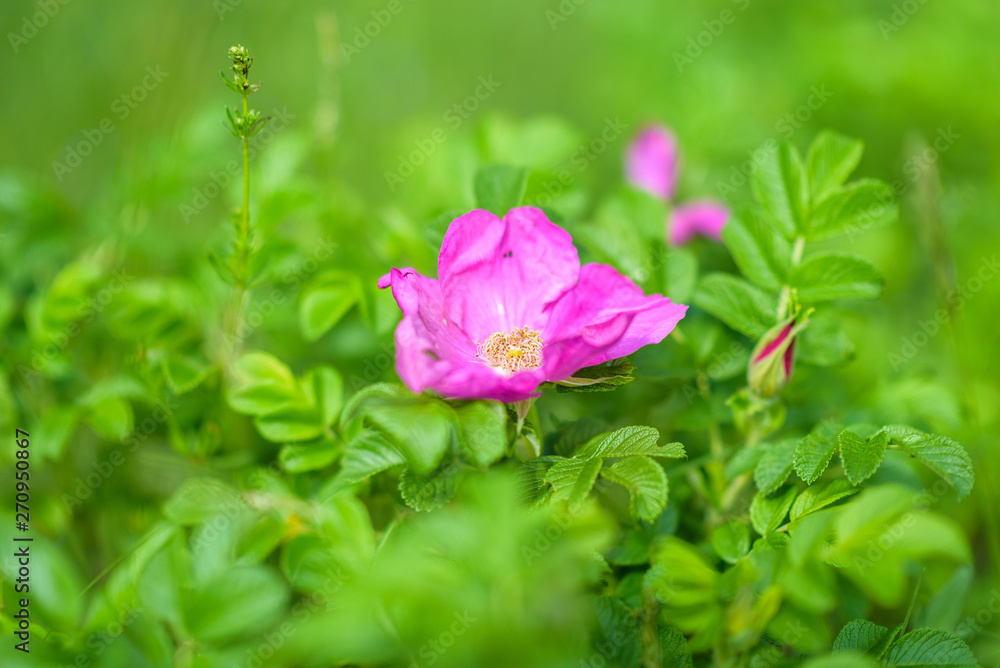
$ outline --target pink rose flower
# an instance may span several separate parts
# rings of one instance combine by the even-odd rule
[[[438,279],[426,277],[411,269],[394,269],[379,280],[379,288],[390,288],[404,315],[395,333],[397,374],[414,393],[430,390],[451,398],[485,398],[511,403],[537,396],[541,383],[568,380],[577,370],[631,354],[645,345],[658,343],[671,332],[688,308],[659,295],[645,295],[641,289],[611,266],[598,264],[581,265],[569,233],[549,221],[540,208],[524,207],[511,210],[503,219],[481,209],[454,219],[445,235],[438,260]]]
[[[626,161],[626,178],[633,185],[667,202],[673,202],[679,171],[679,155],[676,138],[668,128],[661,126],[650,126],[641,131],[629,146]],[[719,202],[707,200],[674,206],[668,221],[668,238],[673,245],[682,245],[698,234],[720,241],[722,230],[729,218],[729,210]]]

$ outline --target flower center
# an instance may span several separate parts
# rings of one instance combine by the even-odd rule
[[[542,351],[544,344],[539,332],[524,327],[515,329],[509,332],[498,332],[493,334],[483,343],[478,346],[477,356],[485,360],[487,364],[506,374],[512,374],[523,370],[538,368],[542,362]]]

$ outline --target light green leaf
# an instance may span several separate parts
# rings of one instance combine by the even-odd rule
[[[752,211],[747,211],[730,220],[722,230],[722,239],[740,270],[749,280],[765,288],[777,290],[784,284],[791,264],[791,249],[788,240],[762,216]]]
[[[796,353],[796,361],[814,366],[825,367],[842,365],[852,360],[855,354],[855,347],[836,318],[829,315],[820,314],[811,316],[809,326],[802,331],[799,336]]]
[[[308,397],[314,397],[313,403],[319,408],[321,423],[324,427],[331,426],[338,421],[344,402],[344,385],[342,377],[334,368],[327,366],[321,366],[309,371],[303,379],[302,386]]]
[[[792,271],[789,279],[790,285],[798,290],[798,296],[803,302],[811,303],[843,299],[873,299],[878,297],[881,293],[884,280],[878,270],[866,260],[857,256],[836,252],[818,253],[810,257]]]
[[[799,441],[794,456],[794,468],[799,477],[808,484],[815,482],[827,468],[838,445],[838,432],[841,428],[838,424],[828,421],[822,421],[805,437]]]
[[[216,370],[200,357],[185,355],[172,355],[163,358],[162,365],[163,372],[172,391],[179,395],[193,390],[207,379]]]
[[[286,404],[257,416],[254,420],[254,425],[263,438],[275,443],[296,442],[310,440],[323,434],[324,429],[321,417],[315,405],[304,404]]]
[[[846,477],[855,486],[872,476],[880,467],[885,455],[888,438],[878,434],[868,439],[862,439],[851,431],[846,430],[841,432],[838,438],[841,459]]]
[[[84,421],[91,426],[98,435],[107,440],[119,442],[125,439],[134,430],[134,413],[130,402],[122,398],[114,397],[108,397],[98,401],[89,407],[84,414]]]
[[[819,202],[828,194],[842,185],[857,165],[863,153],[864,145],[862,141],[845,136],[829,130],[823,130],[816,136],[809,149],[807,160],[807,171],[812,202]]]
[[[958,667],[975,668],[979,666],[969,646],[953,633],[941,629],[921,628],[907,633],[891,644],[882,660],[884,666],[907,666],[917,668]]]
[[[634,517],[652,522],[666,509],[669,489],[667,476],[663,468],[652,459],[645,456],[633,456],[621,460],[612,466],[601,471],[601,476],[610,481],[626,488],[629,492],[631,500],[631,510]]]
[[[691,248],[664,246],[664,295],[676,303],[688,303],[696,287],[699,267],[697,255]]]
[[[477,206],[502,217],[511,209],[519,206],[523,199],[528,179],[528,170],[521,168],[502,165],[487,165],[478,170],[474,179],[474,189]]]
[[[195,638],[203,642],[219,641],[250,633],[263,631],[278,619],[286,607],[289,597],[289,591],[283,580],[271,569],[260,566],[237,566],[223,570],[211,580],[191,590],[183,601],[183,610],[187,628]]]
[[[758,534],[765,536],[779,528],[792,505],[796,496],[797,491],[794,487],[790,487],[784,493],[771,497],[766,496],[761,493],[756,494],[752,500],[749,512],[751,523]]]
[[[507,445],[507,412],[503,404],[495,401],[478,401],[454,407],[458,422],[458,441],[459,447],[468,460],[482,468],[488,467],[504,456]]]
[[[655,428],[644,426],[628,426],[613,432],[601,438],[596,439],[578,453],[582,457],[596,457],[611,458],[647,455],[655,457],[680,458],[687,456],[681,443],[672,443],[657,445],[660,433]]]
[[[588,459],[562,459],[549,468],[545,476],[545,481],[551,485],[553,489],[551,501],[568,501],[571,507],[578,507],[587,497],[597,478],[602,466],[602,460],[598,457]]]
[[[719,557],[729,564],[737,564],[750,550],[750,532],[746,524],[741,519],[733,519],[714,528],[711,535],[711,543],[714,550]]]
[[[886,184],[878,180],[865,179],[853,183],[830,194],[816,205],[812,211],[810,228],[807,235],[811,240],[823,240],[847,233],[853,237],[871,229],[877,229],[894,222],[898,219],[898,208],[892,189]]]
[[[805,228],[805,218],[809,195],[807,176],[799,152],[790,144],[786,142],[776,146],[769,146],[762,149],[763,157],[755,166],[751,179],[753,194],[769,218],[786,238],[790,238]]]
[[[798,442],[798,438],[790,438],[771,444],[763,444],[756,446],[765,450],[754,470],[754,482],[761,494],[768,495],[777,490],[785,481],[791,472],[793,464],[793,454]]]
[[[741,279],[730,274],[714,273],[706,276],[700,281],[693,298],[695,306],[706,311],[720,320],[733,329],[755,339],[760,337],[775,324],[776,298]]]
[[[390,468],[404,464],[406,461],[402,454],[379,433],[372,431],[365,431],[356,440],[351,442],[345,449],[338,478],[343,484],[353,484],[365,480],[374,475]]]
[[[249,415],[260,415],[290,403],[306,403],[306,398],[288,367],[271,355],[261,352],[248,352],[239,358],[230,368],[232,381],[229,388],[228,401],[231,407],[237,412]]]
[[[283,446],[279,452],[278,459],[283,469],[290,473],[299,473],[322,469],[330,465],[340,456],[342,449],[338,442],[328,438],[324,438],[313,443],[298,445],[287,444]]]
[[[834,479],[811,486],[806,489],[797,497],[790,510],[790,521],[795,521],[834,503],[839,500],[860,491],[851,486],[850,482],[842,479]]]
[[[361,288],[356,277],[339,273],[333,274],[324,274],[303,291],[299,308],[299,318],[301,329],[307,341],[316,341],[336,325],[351,308],[358,304],[361,298]]]

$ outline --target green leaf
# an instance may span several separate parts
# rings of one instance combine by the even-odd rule
[[[200,357],[184,355],[171,355],[163,358],[162,368],[168,384],[174,393],[180,395],[195,389],[216,370]]]
[[[296,442],[310,440],[321,436],[324,430],[321,417],[315,405],[304,403],[302,404],[286,404],[257,416],[254,420],[254,425],[263,438],[275,443]]]
[[[633,372],[635,368],[627,358],[621,358],[578,370],[568,379],[556,382],[556,388],[559,393],[572,392],[601,392],[613,390],[634,380]]]
[[[834,642],[833,649],[834,653],[851,652],[866,654],[878,644],[889,631],[887,628],[863,619],[856,619],[845,625]]]
[[[791,249],[788,240],[772,225],[760,215],[751,211],[747,211],[730,220],[722,230],[722,239],[740,270],[749,280],[765,288],[777,290],[785,283],[789,267],[791,266]]]
[[[607,660],[613,661],[613,665],[625,668],[638,668],[642,650],[639,625],[634,614],[620,599],[609,596],[599,596],[593,602],[603,637],[592,638],[592,647]]]
[[[658,445],[659,433],[655,428],[644,426],[629,426],[615,431],[603,437],[595,440],[589,445],[581,450],[579,454],[583,457],[601,457],[606,458],[625,457],[646,455],[655,457],[678,458],[687,456],[681,443],[673,443]]]
[[[714,528],[711,535],[711,543],[714,550],[719,557],[729,564],[735,564],[746,556],[750,548],[750,532],[746,524],[741,519],[733,519]]]
[[[377,432],[367,431],[348,445],[345,449],[338,478],[343,484],[352,484],[363,481],[376,474],[393,467],[405,464],[406,460],[401,453]]]
[[[841,459],[846,477],[852,484],[856,486],[873,475],[881,465],[885,455],[885,450],[888,443],[888,437],[877,434],[869,439],[862,439],[851,431],[847,430],[841,432],[838,438]]]
[[[878,668],[879,664],[868,656],[856,655],[852,654],[822,656],[813,658],[801,664],[801,668]]]
[[[807,303],[811,303],[841,299],[873,299],[878,297],[881,293],[884,280],[878,270],[866,260],[860,257],[848,254],[835,252],[826,252],[811,256],[792,271],[789,280],[791,286],[797,289],[800,300]]]
[[[807,171],[812,202],[818,202],[843,184],[856,167],[863,153],[864,143],[829,130],[822,130],[816,137],[810,147],[807,159]]]
[[[279,452],[278,460],[284,470],[290,473],[300,473],[322,469],[330,465],[340,456],[342,449],[338,442],[329,438],[325,438],[312,443],[301,445],[284,445]]]
[[[133,432],[134,424],[134,414],[130,402],[122,398],[114,397],[108,397],[100,400],[89,407],[84,415],[84,419],[94,430],[99,436],[110,441],[120,442]]]
[[[755,339],[760,337],[775,324],[776,299],[774,295],[766,293],[736,276],[722,273],[714,273],[706,276],[700,281],[693,298],[694,305],[721,320],[731,328]]]
[[[664,246],[664,295],[676,303],[688,303],[697,285],[699,268],[697,255],[690,247],[680,247]]]
[[[827,468],[838,445],[838,432],[841,428],[838,424],[825,420],[816,425],[808,435],[799,441],[795,451],[793,463],[796,472],[800,478],[808,484],[815,482]]]
[[[459,447],[468,460],[482,468],[488,467],[504,456],[507,446],[507,411],[502,403],[494,401],[478,401],[454,407],[458,422],[458,441]]]
[[[645,456],[632,456],[621,460],[612,466],[601,471],[601,476],[610,481],[624,487],[629,491],[631,502],[631,511],[634,517],[652,522],[663,512],[667,504],[669,488],[667,475],[663,468],[652,459]]]
[[[338,421],[344,402],[344,386],[343,379],[339,372],[330,366],[321,366],[309,371],[303,379],[302,386],[307,395],[315,399],[309,402],[319,407],[321,423],[324,427],[331,426]]]
[[[832,316],[820,314],[812,316],[808,327],[799,334],[795,361],[815,366],[826,367],[842,365],[852,360],[855,354],[855,347],[849,338],[838,320]]]
[[[499,216],[503,216],[511,209],[519,206],[523,199],[529,173],[527,169],[502,165],[487,165],[478,170],[474,179],[474,190],[477,207],[487,210]]]
[[[882,660],[884,666],[906,666],[924,668],[932,668],[948,666],[974,668],[979,666],[971,650],[966,643],[953,633],[941,629],[921,628],[905,634],[890,645]]]
[[[223,570],[210,581],[202,583],[185,597],[183,607],[186,626],[193,636],[203,642],[219,641],[262,631],[279,619],[287,604],[289,597],[289,591],[283,580],[271,569],[260,566],[237,566]]]
[[[261,415],[290,403],[306,403],[306,398],[288,367],[271,355],[261,352],[248,352],[239,358],[230,368],[232,381],[228,393],[228,403],[237,412],[250,415]]]
[[[443,465],[438,469],[428,474],[419,474],[408,468],[400,478],[399,489],[406,504],[418,511],[431,511],[442,507],[454,497],[461,475],[461,467],[455,461]]]
[[[758,534],[765,536],[781,526],[795,499],[797,491],[794,487],[790,487],[784,493],[771,497],[766,496],[761,493],[756,494],[752,500],[749,512],[751,523]]]
[[[969,592],[975,580],[975,570],[970,566],[965,566],[957,569],[949,581],[937,591],[935,595],[925,608],[921,626],[940,628],[950,631],[954,631],[961,618]]]
[[[852,487],[850,482],[839,478],[812,485],[804,490],[796,499],[790,510],[790,521],[795,521],[834,503],[861,490]]]
[[[661,662],[662,668],[693,668],[693,661],[692,654],[685,637],[677,628],[671,626],[661,629],[659,639]]]
[[[551,501],[568,501],[571,508],[577,507],[585,500],[593,486],[602,467],[602,460],[598,457],[587,459],[563,459],[555,463],[545,474],[545,481],[551,485],[553,489]]]
[[[789,239],[805,228],[805,217],[809,196],[807,176],[798,151],[790,143],[784,142],[776,146],[768,146],[763,149],[763,157],[755,166],[751,179],[752,189],[756,199],[780,233]]]
[[[299,308],[299,318],[301,329],[307,341],[316,341],[336,325],[351,308],[358,304],[361,298],[361,286],[355,276],[338,272],[332,272],[320,276],[303,291]]]
[[[957,490],[959,498],[967,496],[973,489],[975,476],[971,458],[963,446],[956,441],[945,436],[926,434],[910,430],[911,433],[899,436],[894,435],[892,430],[909,429],[904,427],[885,427],[881,433],[891,434],[891,440],[899,449],[920,461],[938,474]]]
[[[195,525],[221,512],[230,515],[249,509],[237,490],[217,480],[210,478],[192,478],[183,484],[164,505],[164,515],[172,522],[183,525]]]
[[[448,407],[435,399],[413,395],[394,386],[383,384],[375,391],[365,391],[359,406],[351,401],[344,411],[346,416],[354,412],[354,408],[387,437],[403,454],[416,473],[428,473],[437,468],[450,443],[452,430],[450,418],[454,415]]]
[[[760,492],[765,495],[773,493],[783,484],[790,474],[793,466],[793,454],[799,439],[793,438],[788,438],[773,444],[761,444],[755,447],[764,448],[764,452],[754,470],[754,482]]]
[[[865,179],[853,183],[830,194],[816,205],[812,211],[810,228],[807,235],[809,239],[816,240],[826,239],[847,233],[853,238],[866,231],[879,228],[895,222],[898,218],[898,208],[893,191],[887,184],[877,180]]]

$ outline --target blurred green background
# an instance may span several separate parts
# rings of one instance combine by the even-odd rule
[[[844,241],[887,276],[884,299],[840,311],[857,349],[852,365],[800,381],[795,391],[832,412],[868,405],[888,419],[915,419],[968,445],[978,468],[974,497],[951,509],[973,545],[985,602],[1000,551],[995,507],[1000,386],[999,281],[972,280],[1000,249],[1000,164],[1000,6],[994,0],[787,2],[756,0],[691,2],[578,0],[303,2],[216,0],[162,2],[5,0],[0,8],[0,71],[6,95],[0,108],[0,276],[9,297],[0,296],[0,366],[10,380],[0,387],[0,426],[33,425],[122,367],[122,337],[99,327],[45,364],[44,383],[22,382],[15,370],[39,350],[30,322],[60,270],[85,255],[138,278],[177,277],[185,309],[213,314],[226,293],[205,259],[229,240],[228,217],[240,200],[240,179],[224,176],[239,147],[221,124],[225,107],[239,101],[219,80],[229,45],[244,43],[256,58],[250,79],[264,84],[250,102],[275,118],[253,162],[252,216],[272,250],[276,281],[293,298],[318,269],[305,264],[324,243],[336,248],[318,270],[352,270],[368,286],[390,266],[413,266],[432,274],[443,214],[472,208],[472,173],[484,162],[522,163],[542,174],[570,170],[572,183],[558,189],[559,208],[571,221],[589,215],[600,196],[618,186],[626,142],[644,123],[663,122],[674,128],[682,145],[681,199],[712,197],[737,205],[750,198],[744,171],[753,151],[770,139],[790,139],[803,149],[819,129],[831,128],[867,143],[858,174],[894,183],[902,206],[901,223]],[[91,507],[75,517],[57,498],[101,451],[100,440],[82,429],[67,436],[69,450],[48,453],[53,471],[38,499],[39,522],[76,556],[84,583],[96,576],[144,532],[157,505],[205,459],[175,456],[160,433],[121,486],[100,489],[105,518]],[[369,319],[351,311],[334,331],[307,343],[297,331],[291,298],[246,346],[269,350],[298,370],[329,362],[342,369],[349,388],[394,375],[379,356],[389,349],[396,311],[390,299],[372,292],[365,297]],[[229,466],[270,461],[259,445],[247,460],[237,442],[253,432],[245,426],[220,438]],[[601,401],[556,399],[549,408],[567,420],[593,411],[616,419]],[[959,288],[967,290],[949,326],[921,339],[922,328]],[[628,389],[635,421],[656,414],[655,384]],[[534,175],[529,191],[539,198],[553,179]],[[386,176],[420,160],[401,184]]]

